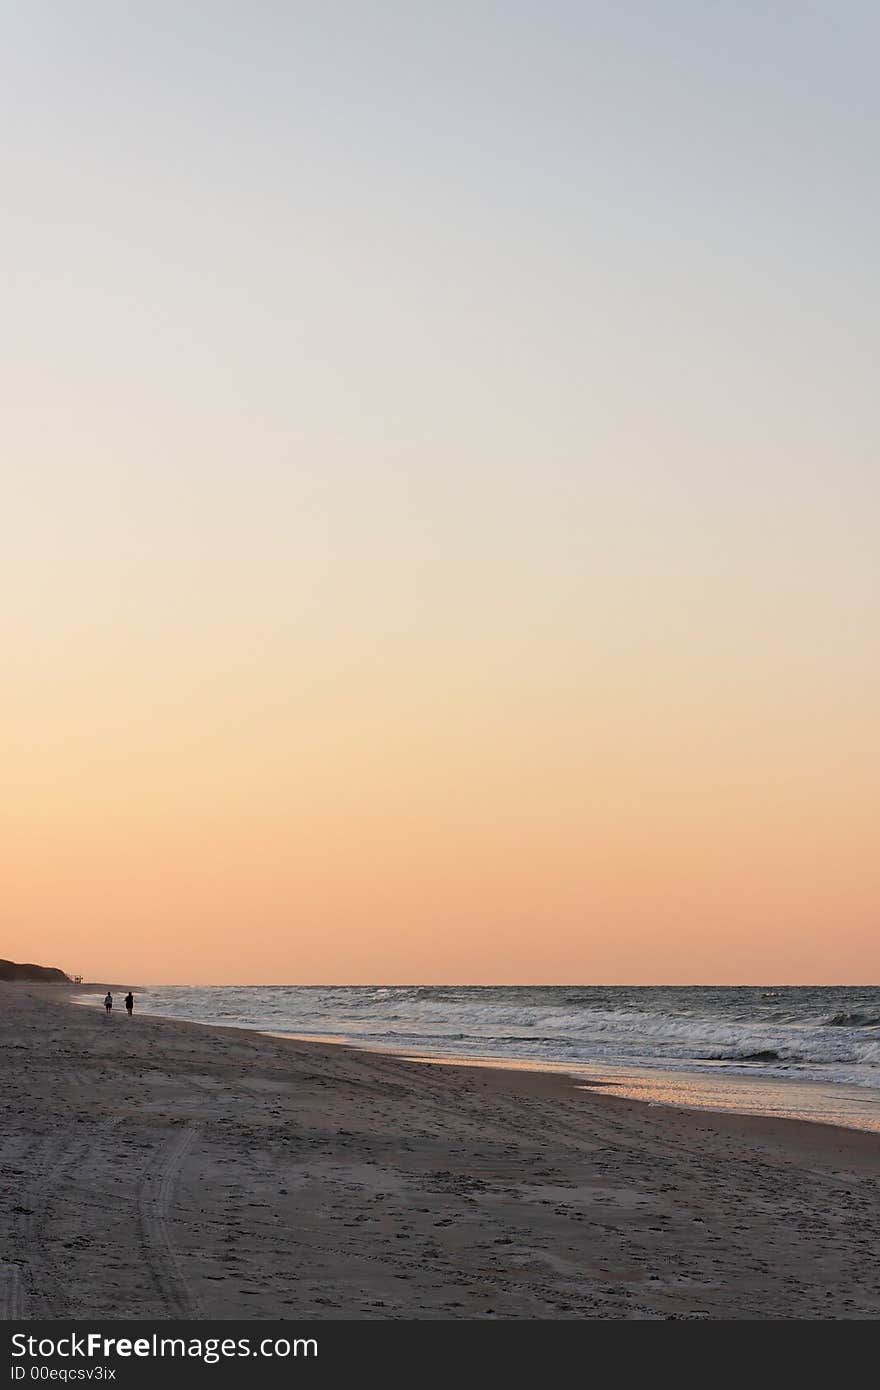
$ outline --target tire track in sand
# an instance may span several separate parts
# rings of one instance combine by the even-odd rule
[[[24,1216],[23,1251],[25,1266],[24,1274],[27,1298],[32,1316],[51,1319],[64,1315],[66,1299],[49,1266],[44,1236],[53,1195],[70,1169],[82,1161],[89,1147],[84,1141],[74,1140],[71,1125],[45,1141],[37,1155],[37,1172],[27,1192]]]
[[[96,1125],[88,1138],[74,1139],[74,1125],[67,1126],[44,1142],[37,1154],[38,1171],[27,1193],[23,1237],[23,1252],[25,1263],[23,1291],[34,1317],[55,1319],[69,1315],[70,1301],[64,1282],[57,1277],[50,1258],[51,1241],[47,1240],[52,1204],[58,1191],[73,1171],[87,1168],[89,1159],[102,1142],[120,1123],[118,1116]]]
[[[69,1300],[51,1268],[46,1246],[45,1230],[49,1223],[49,1212],[54,1195],[68,1174],[83,1162],[94,1148],[99,1134],[87,1140],[75,1138],[77,1109],[69,1097],[61,1096],[60,1100],[70,1117],[56,1132],[37,1142],[27,1159],[34,1164],[34,1174],[27,1188],[22,1213],[22,1250],[24,1265],[18,1272],[17,1280],[7,1275],[5,1292],[0,1288],[0,1308],[13,1299],[27,1309],[32,1316],[51,1319],[63,1316],[69,1309]],[[71,1071],[68,1078],[76,1092],[86,1079],[81,1072]],[[119,1121],[110,1121],[111,1129]]]
[[[19,1267],[11,1264],[0,1264],[0,1321],[14,1321],[22,1319],[26,1316],[26,1297]]]
[[[193,1319],[201,1316],[200,1304],[185,1275],[174,1248],[168,1228],[168,1212],[176,1181],[183,1162],[199,1133],[200,1126],[190,1123],[181,1132],[175,1133],[159,1151],[147,1168],[138,1197],[139,1222],[145,1257],[157,1290],[171,1317],[178,1319]]]

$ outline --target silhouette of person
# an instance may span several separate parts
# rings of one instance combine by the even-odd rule
[[[106,995],[104,1001],[105,1008],[108,1014],[111,1010],[113,1006],[113,1000],[111,992],[110,993],[109,989]]]
[[[129,1017],[131,1017],[133,1012],[134,999],[133,994],[129,991],[124,1000],[125,1006]]]

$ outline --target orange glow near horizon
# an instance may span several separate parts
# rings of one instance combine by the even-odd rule
[[[612,673],[572,650],[566,680],[549,664],[558,634],[534,634],[531,668],[513,679],[512,654],[488,632],[480,657],[458,665],[422,637],[370,651],[363,635],[350,643],[351,669],[339,670],[346,637],[301,651],[302,675],[286,646],[269,642],[248,669],[205,677],[199,648],[146,653],[135,634],[105,642],[82,635],[64,685],[33,685],[7,725],[6,956],[52,963],[90,978],[149,983],[493,982],[722,983],[870,982],[876,972],[874,906],[880,885],[872,849],[874,769],[863,755],[866,730],[856,722],[826,726],[832,692],[813,691],[795,707],[767,653],[767,689],[725,688],[719,673],[654,667],[650,682],[637,653]]]

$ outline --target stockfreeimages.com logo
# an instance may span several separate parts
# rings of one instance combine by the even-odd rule
[[[58,1337],[36,1337],[20,1333],[12,1334],[12,1357],[44,1361],[94,1359],[106,1361],[121,1358],[161,1359],[170,1358],[199,1360],[210,1365],[225,1359],[256,1357],[285,1359],[291,1357],[318,1357],[318,1344],[315,1338],[264,1338],[257,1341],[247,1338],[179,1338],[162,1337],[157,1334],[138,1338],[108,1337],[95,1331],[83,1334],[72,1333]],[[29,1375],[26,1365],[17,1364],[12,1367],[12,1379],[23,1379]]]

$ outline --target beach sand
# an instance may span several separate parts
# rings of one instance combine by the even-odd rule
[[[0,986],[0,1191],[0,1317],[139,1318],[874,1318],[880,1316],[880,1135],[794,1121],[651,1107],[604,1091],[585,1091],[559,1075],[415,1063],[345,1048],[188,1024],[73,1005],[66,987],[4,984]]]

